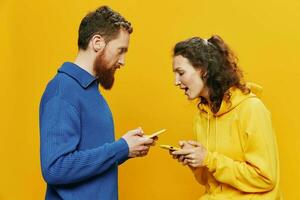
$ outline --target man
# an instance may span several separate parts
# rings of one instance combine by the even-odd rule
[[[103,6],[85,16],[80,25],[78,43],[79,50],[75,63],[67,62],[60,67],[57,74],[49,83],[42,97],[40,105],[40,121],[41,159],[42,173],[47,185],[46,200],[118,200],[118,165],[130,158],[144,156],[148,153],[149,146],[154,144],[153,140],[143,136],[143,132],[141,128],[129,131],[120,140],[114,141],[114,126],[111,112],[98,87],[99,82],[104,89],[111,89],[114,82],[114,74],[116,70],[125,64],[125,55],[128,49],[130,34],[132,30],[131,24],[118,13],[105,6]]]

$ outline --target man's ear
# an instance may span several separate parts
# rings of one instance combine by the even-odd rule
[[[90,41],[90,44],[93,50],[96,52],[102,51],[105,47],[106,43],[104,39],[101,35],[97,34],[93,36]]]

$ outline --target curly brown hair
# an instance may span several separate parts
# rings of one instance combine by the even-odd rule
[[[78,33],[78,45],[79,49],[86,50],[89,42],[92,37],[97,34],[100,34],[105,40],[107,42],[117,37],[121,28],[125,30],[130,34],[132,33],[133,29],[130,22],[129,22],[117,12],[113,10],[107,6],[101,6],[94,11],[87,14],[82,20],[79,27]]]
[[[234,87],[239,89],[246,94],[250,92],[243,80],[243,74],[237,63],[238,63],[238,59],[231,50],[219,35],[214,35],[207,40],[198,37],[194,37],[177,43],[174,48],[173,56],[177,56],[180,55],[188,59],[195,69],[200,69],[204,72],[202,78],[205,84],[208,89],[209,95],[209,99],[211,103],[210,107],[213,113],[217,113],[220,108],[223,99],[230,104],[230,95],[229,88]],[[208,104],[208,101],[204,98],[200,96],[200,104]]]

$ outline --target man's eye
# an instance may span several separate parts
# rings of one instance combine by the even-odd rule
[[[119,54],[122,54],[126,52],[126,49],[119,49]]]

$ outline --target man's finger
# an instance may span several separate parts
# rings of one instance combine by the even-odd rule
[[[139,129],[135,129],[130,131],[129,130],[130,135],[137,136],[143,136],[143,132]]]
[[[146,145],[150,145],[155,141],[153,139],[147,138],[142,138],[141,140],[142,144]]]
[[[145,151],[149,149],[149,147],[148,146],[144,146],[142,145],[136,148],[138,152],[139,151]]]
[[[141,131],[139,132],[144,133],[142,128],[140,127],[139,127],[135,130]]]

